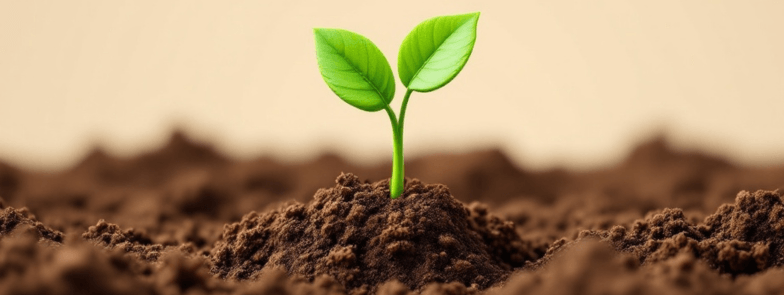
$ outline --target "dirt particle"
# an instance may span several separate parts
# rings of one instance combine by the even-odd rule
[[[452,248],[456,246],[458,242],[456,239],[448,235],[440,235],[438,240],[439,244],[440,245],[445,248]]]
[[[352,265],[356,262],[356,256],[354,253],[355,246],[351,245],[353,246],[349,246],[338,248],[333,249],[328,256],[327,265],[333,266],[332,265],[344,267],[348,267]]]

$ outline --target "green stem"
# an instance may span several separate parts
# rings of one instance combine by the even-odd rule
[[[410,96],[413,91],[414,90],[407,90],[402,103],[400,113],[400,117],[398,121],[398,127],[397,131],[399,134],[401,142],[402,143],[403,128],[407,106],[409,99]]]
[[[413,90],[407,90],[402,103],[400,117],[398,121],[395,117],[394,111],[388,106],[385,108],[389,116],[392,123],[393,133],[393,156],[392,175],[390,179],[390,197],[394,199],[399,197],[404,192],[404,168],[403,145],[403,127],[408,100]]]

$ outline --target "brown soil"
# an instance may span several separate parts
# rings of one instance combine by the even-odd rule
[[[409,180],[400,199],[390,199],[388,180],[363,184],[354,174],[340,174],[334,188],[318,191],[307,205],[297,203],[261,214],[252,211],[239,222],[226,226],[222,236],[212,251],[213,272],[222,277],[242,280],[256,277],[266,268],[279,268],[311,279],[320,274],[330,275],[351,291],[364,290],[375,292],[378,285],[390,280],[398,280],[411,289],[419,289],[432,282],[457,282],[479,289],[484,289],[505,279],[513,268],[540,257],[545,248],[537,249],[519,238],[512,224],[488,215],[486,208],[475,206],[468,207],[453,197],[444,185],[424,185],[418,179]]]
[[[0,294],[409,294],[747,294],[781,294],[784,290],[784,201],[777,189],[784,188],[784,166],[748,169],[700,152],[673,152],[661,138],[640,145],[621,163],[609,168],[585,172],[524,170],[512,164],[502,152],[494,150],[457,155],[435,155],[408,160],[406,191],[400,199],[387,198],[389,165],[355,166],[331,154],[306,163],[284,164],[268,158],[235,162],[177,132],[163,149],[126,159],[116,158],[96,149],[75,167],[58,173],[36,173],[0,162]]]

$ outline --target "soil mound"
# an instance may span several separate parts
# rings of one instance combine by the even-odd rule
[[[133,229],[122,230],[118,225],[110,223],[100,220],[97,224],[88,228],[87,232],[82,234],[82,238],[86,239],[110,249],[121,249],[126,252],[133,253],[137,255],[144,260],[149,261],[155,261],[160,257],[161,253],[164,249],[163,245],[153,243],[151,239],[142,232],[138,232]]]
[[[340,174],[333,188],[319,190],[309,204],[295,203],[284,208],[261,214],[253,212],[244,216],[241,221],[226,226],[222,235],[212,252],[213,271],[222,277],[237,279],[253,278],[265,269],[281,268],[292,274],[301,275],[310,279],[322,274],[332,275],[349,290],[375,287],[387,281],[395,279],[412,289],[419,289],[431,282],[456,282],[484,289],[504,279],[512,268],[539,257],[544,251],[520,239],[511,223],[489,215],[486,208],[478,204],[467,207],[453,197],[444,185],[426,185],[415,179],[407,181],[403,196],[394,200],[389,198],[388,182],[362,183],[354,174]]]
[[[39,239],[54,242],[61,243],[63,239],[63,234],[60,232],[47,227],[37,220],[26,208],[16,209],[12,207],[5,207],[2,199],[0,199],[0,238],[7,236],[16,231],[25,231],[33,233],[39,237]]]
[[[650,215],[645,219],[636,221],[629,232],[623,226],[615,226],[610,231],[600,232],[582,232],[582,236],[598,235],[610,241],[618,250],[631,253],[644,263],[650,263],[670,259],[680,253],[686,252],[703,259],[712,267],[722,272],[735,275],[756,273],[770,267],[784,265],[784,204],[778,191],[759,191],[752,193],[743,191],[738,194],[734,204],[724,204],[713,214],[707,217],[702,224],[691,224],[680,209],[665,209],[659,213]]]

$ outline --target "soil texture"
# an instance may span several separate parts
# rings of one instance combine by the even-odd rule
[[[438,154],[408,160],[405,192],[399,199],[388,199],[389,163],[359,167],[329,153],[308,162],[284,163],[266,157],[245,161],[233,160],[177,132],[163,148],[129,158],[117,158],[97,148],[71,169],[52,173],[29,171],[0,161],[0,294],[491,294],[784,294],[784,200],[779,189],[784,188],[784,166],[742,167],[721,158],[697,151],[675,151],[660,136],[638,146],[621,163],[599,170],[577,172],[560,169],[534,171],[515,166],[499,149],[461,154]]]
[[[513,224],[488,215],[487,209],[477,206],[468,207],[453,197],[445,185],[426,185],[415,179],[408,181],[402,196],[397,199],[390,199],[388,180],[364,184],[354,174],[340,174],[334,188],[317,191],[313,200],[307,204],[296,203],[261,214],[252,211],[239,222],[227,226],[212,252],[213,271],[223,277],[235,279],[254,278],[266,268],[278,268],[309,278],[322,274],[330,275],[351,291],[361,289],[375,292],[376,286],[391,280],[397,280],[412,289],[419,289],[432,282],[458,282],[477,289],[484,289],[505,279],[513,268],[522,266],[524,262],[537,259],[546,248],[536,249],[516,234]]]

